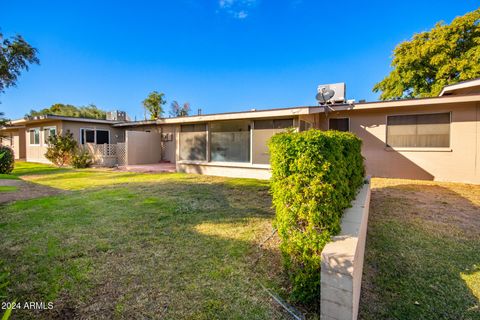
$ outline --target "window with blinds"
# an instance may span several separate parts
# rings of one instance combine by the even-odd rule
[[[349,118],[330,118],[329,121],[329,130],[335,130],[340,131],[347,132],[350,130],[349,125]]]
[[[439,113],[435,114],[403,115],[387,116],[387,146],[392,147],[416,147],[421,148],[450,147],[450,113]]]

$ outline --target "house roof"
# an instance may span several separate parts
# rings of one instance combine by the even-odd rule
[[[476,93],[480,93],[480,78],[476,78],[478,79],[474,79],[465,81],[450,85],[445,86],[442,90],[439,96],[443,96],[452,95],[457,93],[461,90],[462,94]]]
[[[71,117],[55,115],[40,115],[42,116],[28,117],[21,119],[9,121],[9,124],[16,126],[20,125],[24,125],[28,123],[38,123],[55,120],[65,121],[82,122],[92,123],[113,124],[120,122],[118,121],[107,120],[101,119],[83,118],[75,117]]]
[[[135,126],[159,124],[170,124],[189,123],[213,121],[228,120],[251,119],[281,117],[289,117],[297,115],[304,115],[322,112],[322,108],[318,106],[302,106],[300,107],[281,108],[262,110],[254,110],[238,112],[221,113],[213,114],[191,116],[170,118],[163,118],[156,120],[152,120],[132,122],[126,122],[115,124],[114,127],[122,127]]]
[[[156,120],[152,120],[132,122],[126,122],[115,124],[114,127],[125,127],[160,124],[186,124],[190,123],[227,120],[252,119],[279,117],[285,117],[297,115],[305,115],[325,112],[326,106],[302,106],[289,108],[260,110],[239,112],[235,112],[194,116],[170,118],[164,118]],[[337,111],[350,110],[361,110],[376,109],[397,108],[417,106],[437,105],[448,104],[455,104],[469,102],[480,102],[480,93],[473,95],[457,95],[427,98],[422,98],[382,101],[328,105],[329,108]]]
[[[398,108],[404,107],[425,106],[435,105],[450,104],[466,103],[471,102],[480,102],[480,94],[473,94],[469,95],[454,95],[437,97],[394,100],[384,101],[369,102],[348,104],[334,105],[329,107],[337,111],[348,110],[362,110],[375,109]]]

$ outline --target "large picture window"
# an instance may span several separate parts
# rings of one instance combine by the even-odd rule
[[[33,128],[29,130],[29,144],[32,145],[39,145],[40,143],[40,129],[38,128]]]
[[[84,128],[80,129],[80,143],[83,144],[87,143],[98,144],[109,144],[110,142],[110,133],[108,130],[94,129],[87,129]]]
[[[434,147],[450,147],[450,113],[438,113],[436,114],[404,115],[390,116],[387,117],[387,146],[394,147],[421,147],[425,148]]]
[[[259,120],[255,120],[254,123],[252,137],[252,149],[254,150],[252,156],[252,162],[255,164],[270,164],[270,159],[269,152],[267,143],[270,138],[275,134],[284,131],[285,129],[293,127],[293,118],[287,119],[277,119]]]
[[[205,161],[207,152],[207,135],[206,124],[193,124],[189,125],[182,125],[180,129],[179,140],[179,156],[180,160]]]
[[[211,161],[230,162],[250,162],[250,121],[246,120],[240,120],[238,121],[229,121],[215,122],[210,124],[211,132],[210,137],[211,141],[210,145]]]

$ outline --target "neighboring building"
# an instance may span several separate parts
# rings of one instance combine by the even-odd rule
[[[12,125],[18,129],[3,129],[2,135],[18,130],[18,136],[26,134],[26,161],[41,161],[43,149],[33,151],[32,147],[44,144],[40,137],[41,133],[48,135],[54,119],[58,131],[69,129],[78,139],[83,136],[87,142],[102,143],[107,141],[103,132],[96,139],[91,131],[82,132],[81,128],[88,130],[109,130],[109,144],[125,143],[125,164],[144,164],[165,161],[176,163],[176,171],[238,177],[266,178],[270,177],[267,140],[276,133],[291,127],[301,131],[315,128],[323,130],[333,129],[353,132],[363,140],[362,152],[366,160],[367,171],[371,176],[480,183],[480,79],[474,80],[445,87],[439,97],[363,103],[339,104],[324,106],[312,106],[193,116],[134,122],[76,119],[62,117],[13,121]],[[35,128],[39,129],[37,145],[37,134]]]
[[[97,144],[113,144],[124,141],[124,130],[114,128],[112,125],[120,122],[115,121],[69,117],[50,115],[44,116],[40,116],[11,121],[11,126],[1,129],[0,134],[4,137],[12,136],[14,141],[13,146],[15,153],[17,159],[24,159],[30,162],[40,162],[45,163],[49,162],[44,156],[48,145],[47,141],[49,136],[59,133],[71,132],[76,140],[81,145],[88,143]],[[16,145],[15,141],[20,141]]]

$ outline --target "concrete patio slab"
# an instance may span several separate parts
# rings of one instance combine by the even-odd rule
[[[119,170],[127,171],[131,172],[148,173],[160,173],[164,172],[167,173],[176,172],[176,165],[172,163],[158,163],[154,164],[148,164],[134,165],[118,166]]]

